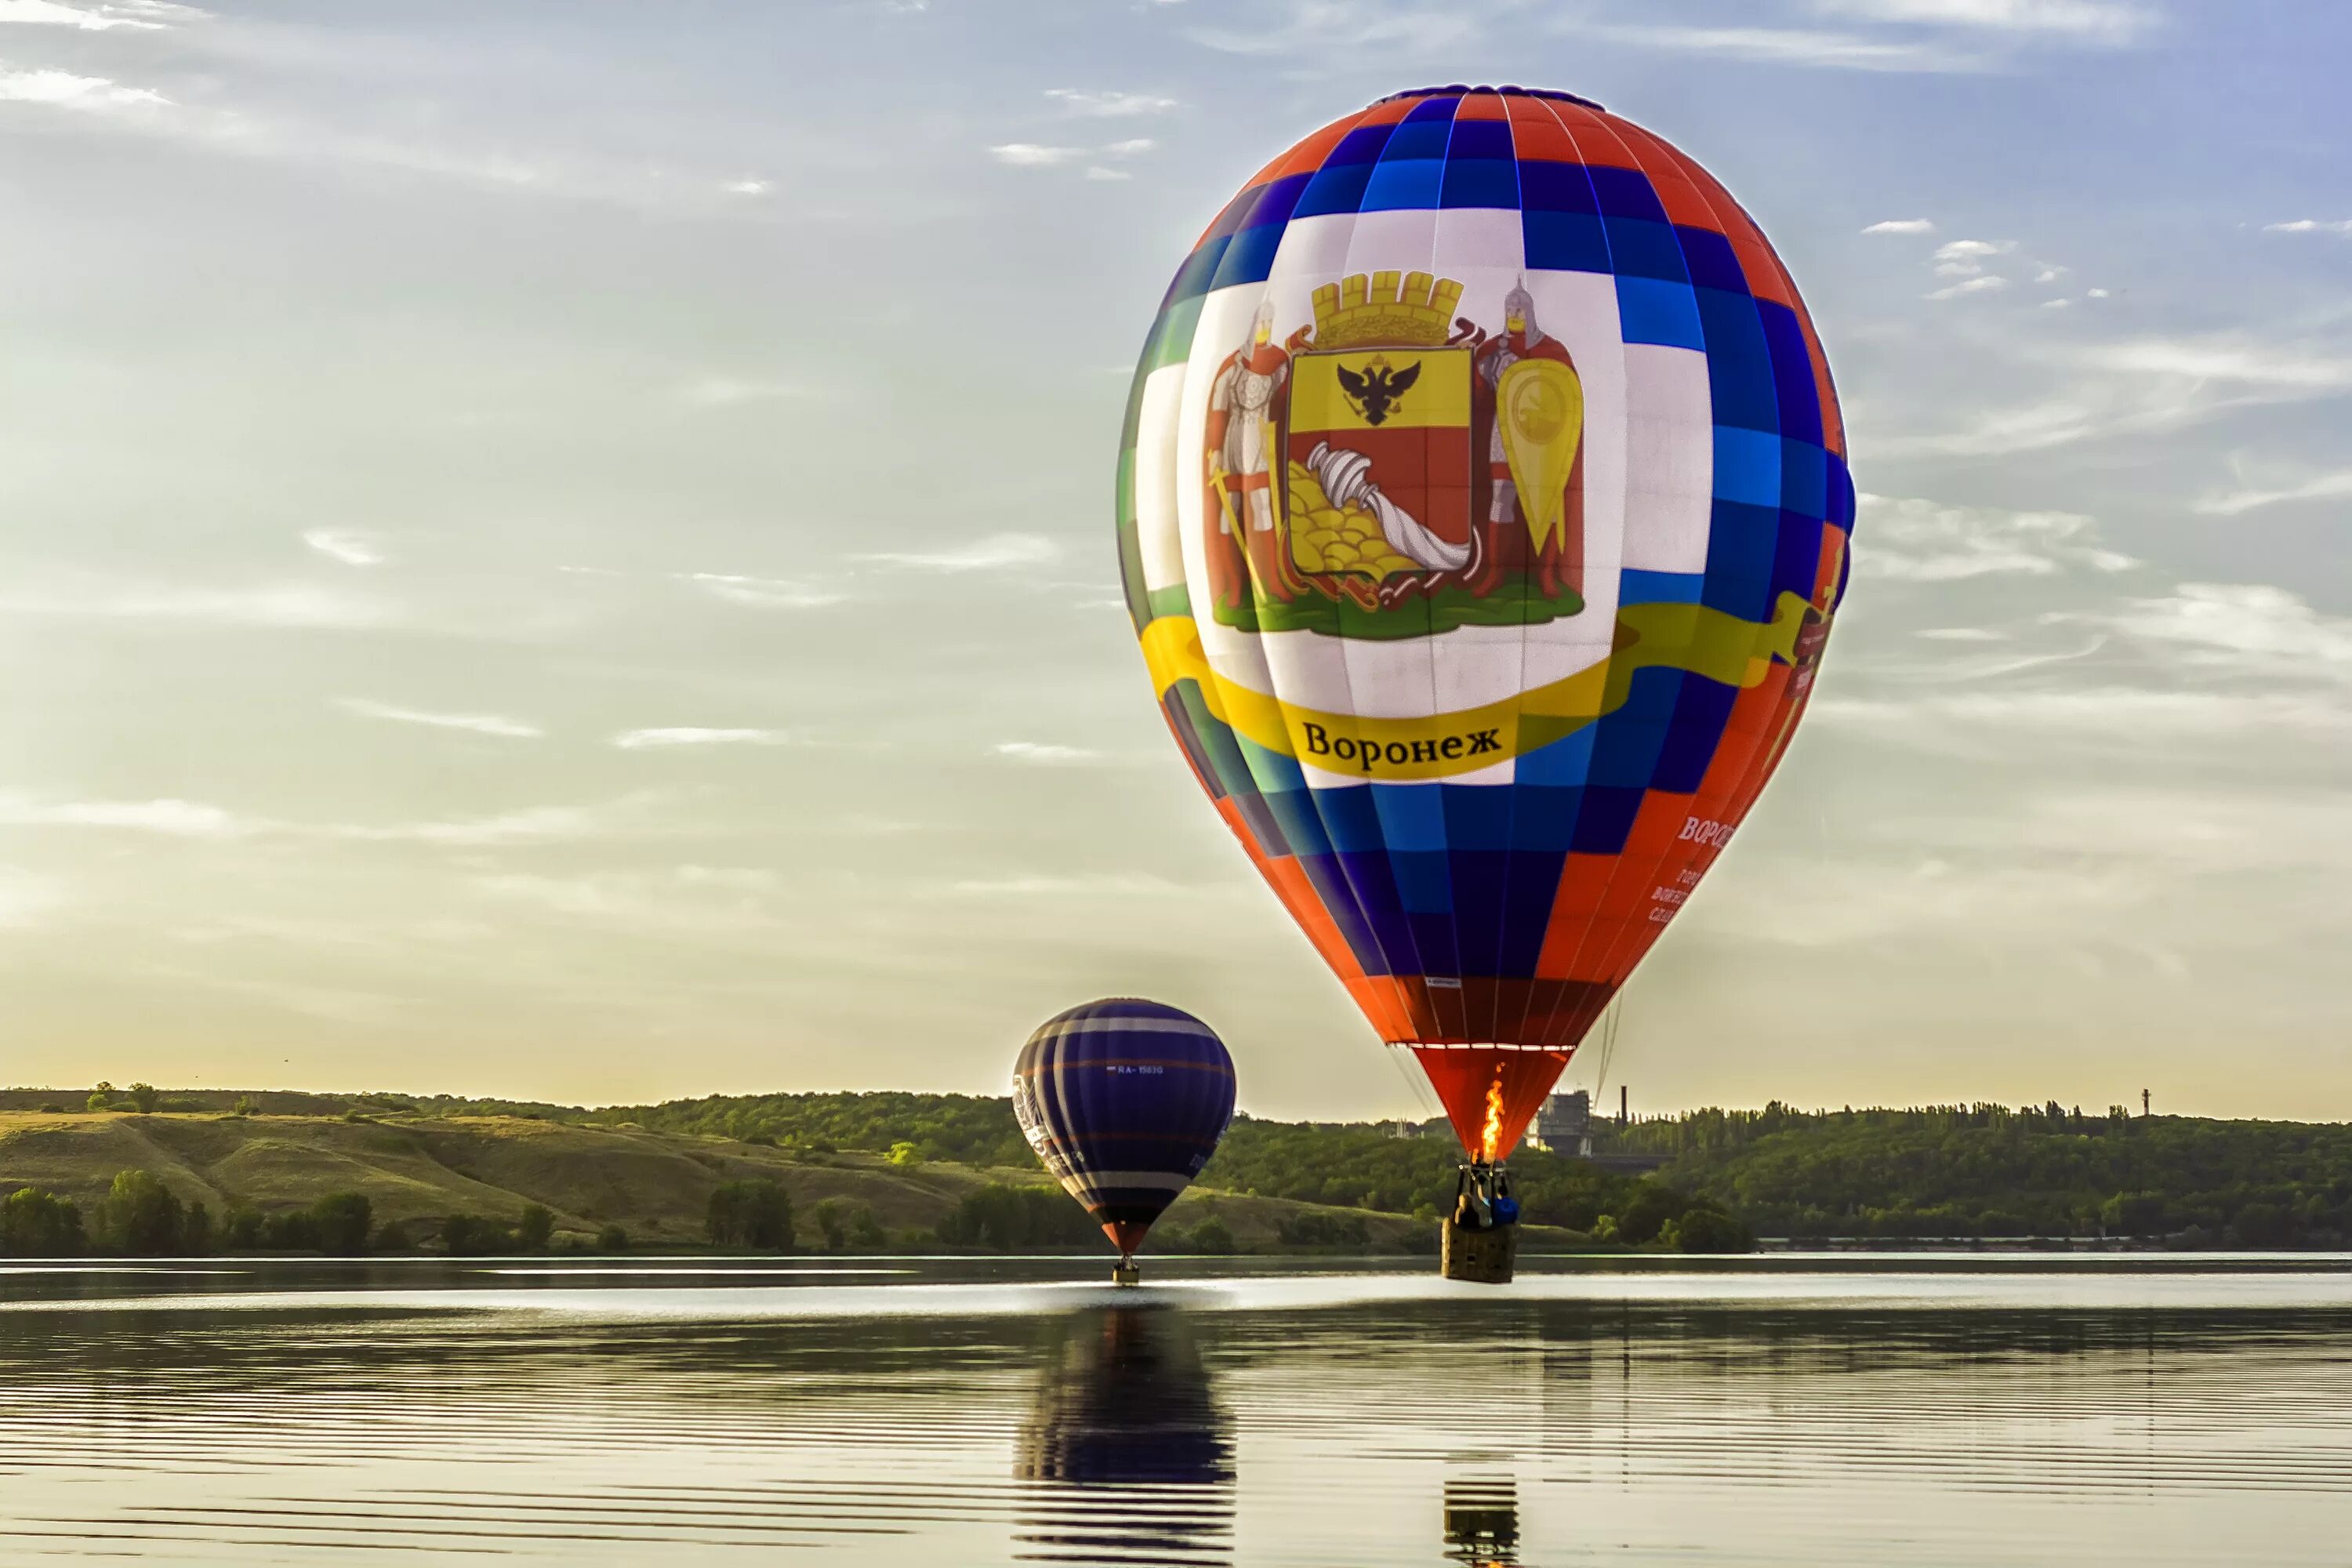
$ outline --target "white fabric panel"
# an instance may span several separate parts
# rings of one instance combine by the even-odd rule
[[[1517,209],[1450,208],[1440,211],[1430,269],[1439,275],[1467,282],[1470,274],[1491,272],[1517,277],[1525,268],[1524,232],[1521,214]]]
[[[1154,372],[1145,381],[1139,411],[1133,479],[1138,539],[1145,584],[1155,592],[1186,582],[1178,506],[1178,417],[1188,366],[1174,363]]]
[[[1706,570],[1712,507],[1713,415],[1706,358],[1698,351],[1645,343],[1625,348],[1628,414],[1624,457],[1627,468],[1624,569],[1692,574]]]

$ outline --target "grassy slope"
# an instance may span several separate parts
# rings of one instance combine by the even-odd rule
[[[319,1116],[0,1111],[0,1195],[24,1185],[45,1187],[91,1209],[121,1169],[152,1170],[184,1201],[203,1200],[216,1217],[240,1203],[268,1211],[303,1206],[330,1191],[366,1194],[379,1221],[429,1222],[460,1212],[511,1222],[526,1204],[540,1203],[556,1213],[559,1231],[591,1233],[605,1223],[621,1223],[639,1245],[698,1243],[709,1192],[722,1181],[772,1176],[791,1192],[805,1241],[811,1206],[829,1197],[866,1205],[889,1231],[931,1230],[965,1194],[989,1182],[1040,1183],[1035,1168],[987,1169],[943,1162],[896,1168],[877,1155],[848,1152],[797,1158],[781,1149],[722,1138],[489,1116],[441,1118],[385,1116],[359,1122]],[[1405,1216],[1198,1189],[1180,1199],[1169,1223],[1189,1228],[1214,1213],[1246,1248],[1273,1251],[1281,1220],[1308,1213],[1360,1216],[1375,1247],[1393,1247],[1430,1228]]]

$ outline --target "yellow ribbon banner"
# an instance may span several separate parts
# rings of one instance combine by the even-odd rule
[[[1323,770],[1400,782],[1445,778],[1517,757],[1563,738],[1624,704],[1634,671],[1650,668],[1679,668],[1743,689],[1760,684],[1775,657],[1790,662],[1809,603],[1795,593],[1782,593],[1769,622],[1751,622],[1694,604],[1655,603],[1620,607],[1611,658],[1561,680],[1478,708],[1422,718],[1378,719],[1297,707],[1225,679],[1210,667],[1192,616],[1167,616],[1148,624],[1140,639],[1156,692],[1164,697],[1181,679],[1195,680],[1213,715],[1260,746]]]

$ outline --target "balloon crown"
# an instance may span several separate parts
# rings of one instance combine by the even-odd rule
[[[1562,90],[1529,88],[1514,85],[1492,86],[1482,84],[1474,86],[1456,83],[1415,89],[1391,94],[1374,101],[1384,103],[1445,94],[1490,94],[1545,99],[1570,102],[1605,112],[1603,106],[1593,100]]]
[[[1369,274],[1354,274],[1316,289],[1311,300],[1316,321],[1314,347],[1328,350],[1374,343],[1383,346],[1440,346],[1447,341],[1464,285],[1419,271],[1402,276],[1393,270]]]

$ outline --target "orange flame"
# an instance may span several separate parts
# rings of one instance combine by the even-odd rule
[[[1482,1131],[1482,1160],[1491,1163],[1496,1159],[1501,1139],[1504,1107],[1504,1086],[1499,1070],[1487,1090],[1484,1127]]]

